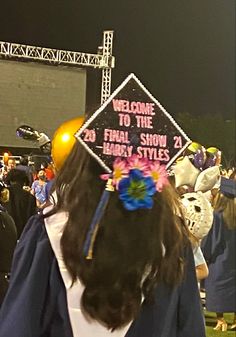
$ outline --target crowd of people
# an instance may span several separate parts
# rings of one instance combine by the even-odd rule
[[[0,186],[0,305],[0,337],[90,337],[94,336],[137,337],[159,336],[164,337],[205,337],[205,328],[199,294],[200,287],[206,290],[206,309],[216,313],[217,322],[214,330],[236,330],[236,172],[234,168],[224,170],[208,196],[212,218],[207,217],[209,231],[200,237],[190,228],[187,213],[181,200],[183,194],[193,192],[187,185],[175,187],[175,179],[162,169],[152,172],[148,164],[134,157],[113,162],[113,178],[108,178],[109,201],[98,207],[104,198],[104,181],[98,177],[104,172],[101,167],[78,141],[56,176],[48,164],[42,163],[36,173],[24,156],[18,164],[12,157],[1,167]],[[234,322],[228,327],[224,315],[227,311],[235,314]],[[54,202],[48,200],[51,192],[54,196]],[[195,205],[194,212],[204,212]],[[101,215],[98,222],[98,211]]]
[[[38,213],[43,206],[46,205],[47,197],[47,191],[46,187],[50,180],[53,179],[54,175],[45,163],[42,163],[41,168],[37,170],[29,164],[27,156],[23,156],[18,164],[14,157],[10,157],[6,163],[1,163],[0,186],[0,228],[1,232],[0,239],[0,307],[8,287],[11,264],[14,250],[19,239],[30,217]]]

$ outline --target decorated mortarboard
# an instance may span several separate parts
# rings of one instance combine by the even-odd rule
[[[236,196],[236,181],[232,179],[224,178],[226,177],[221,177],[220,185],[220,189],[221,193],[230,198],[235,198]]]
[[[110,192],[116,189],[119,191],[119,197],[126,209],[132,211],[141,208],[152,208],[154,194],[161,191],[164,185],[168,183],[166,170],[191,142],[188,137],[172,117],[144,86],[134,74],[130,74],[103,105],[88,119],[75,135],[78,140],[106,171],[108,182],[105,190],[98,205],[87,234],[84,246],[84,254],[88,260],[93,258],[93,248],[99,224],[109,199]]]
[[[158,161],[163,164],[168,168],[191,142],[185,133],[172,117],[144,86],[134,74],[130,74],[103,105],[95,112],[75,135],[75,136],[85,147],[89,152],[104,168],[108,172],[112,172],[112,166],[116,157],[126,158],[136,154],[140,158],[146,158],[151,161]]]

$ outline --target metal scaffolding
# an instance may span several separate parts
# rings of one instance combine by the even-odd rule
[[[108,98],[110,96],[111,90],[111,69],[114,68],[115,64],[115,60],[113,56],[112,57],[113,37],[113,31],[104,31],[103,34],[103,45],[102,54],[105,65],[102,70],[102,77],[101,98],[101,104],[105,102]]]
[[[98,53],[94,54],[62,50],[53,49],[19,44],[0,41],[0,57],[6,58],[27,60],[32,61],[39,61],[57,65],[77,66],[99,68],[97,69],[102,69],[101,98],[101,103],[105,102],[111,93],[111,71],[115,64],[115,59],[112,53],[113,31],[103,31],[103,45],[98,49]]]

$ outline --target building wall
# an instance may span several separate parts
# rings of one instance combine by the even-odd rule
[[[68,67],[42,64],[29,62],[15,61],[0,59],[0,146],[8,147],[35,147],[34,143],[18,138],[15,131],[21,125],[26,124],[41,132],[45,133],[51,138],[55,130],[65,121],[84,114],[85,110],[86,94],[86,70],[73,67]]]

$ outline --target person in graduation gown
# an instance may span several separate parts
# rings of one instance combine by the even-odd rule
[[[142,199],[142,208],[128,210],[127,207],[134,207],[134,198],[137,206],[137,193],[146,191],[141,182],[151,183],[151,179],[138,181],[134,179],[141,175],[136,171],[129,171],[127,179],[135,172],[132,182],[136,187],[133,199],[120,200],[119,191],[111,192],[106,208],[95,231],[91,228],[92,219],[104,189],[104,182],[98,178],[103,171],[95,161],[80,144],[76,144],[56,179],[55,185],[56,204],[44,209],[44,215],[38,214],[30,219],[20,239],[15,252],[9,289],[0,313],[0,337],[111,337],[205,337],[205,332],[197,284],[192,251],[185,225],[174,208],[178,203],[170,186],[163,186],[162,192],[155,192],[149,208],[144,208],[144,199]],[[133,184],[128,192],[133,193]],[[91,239],[87,247],[87,238]],[[125,162],[119,161],[120,166]]]
[[[217,323],[214,329],[223,331],[227,331],[227,323],[224,317],[224,313],[236,313],[236,228],[236,181],[222,177],[220,189],[213,199],[214,213],[214,221],[211,229],[207,236],[203,239],[202,244],[203,252],[208,264],[209,270],[209,277],[205,280],[206,300],[206,307],[208,311],[216,312],[217,318]],[[235,331],[236,327],[236,314],[234,314],[234,322],[230,329]]]
[[[17,240],[17,232],[16,227],[14,221],[10,215],[9,215],[1,204],[4,201],[8,200],[9,193],[4,184],[0,180],[0,308],[3,301],[5,295],[7,291],[9,283],[9,276],[13,255]]]
[[[20,158],[20,162],[17,166],[16,164],[16,169],[23,171],[26,175],[28,179],[27,180],[26,186],[31,186],[33,182],[33,175],[32,168],[33,167],[29,166],[29,157],[27,156],[23,156]]]
[[[26,180],[28,180],[25,172],[17,169],[11,169],[7,176],[7,180],[9,193],[9,201],[3,204],[4,206],[13,219],[17,228],[17,234],[19,238],[29,218],[37,212],[36,204],[36,200],[34,196],[30,192],[23,189]]]

